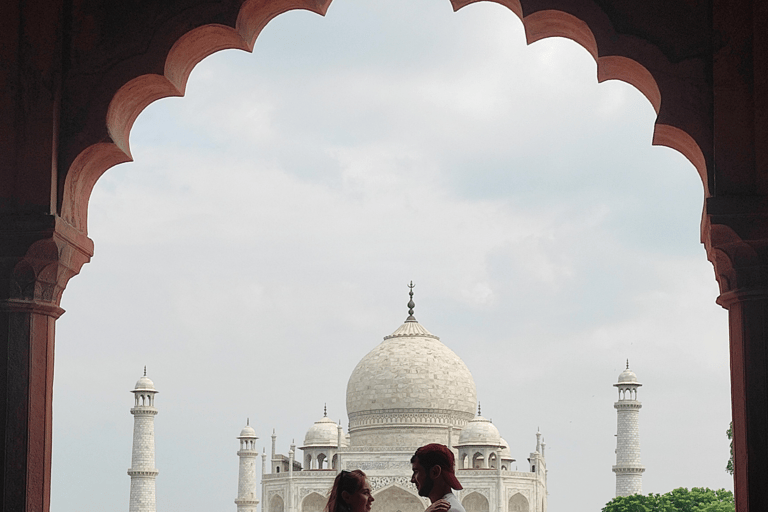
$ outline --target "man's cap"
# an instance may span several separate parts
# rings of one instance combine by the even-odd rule
[[[455,460],[453,452],[445,445],[437,443],[432,443],[421,447],[415,452],[414,456],[426,470],[436,465],[440,465],[445,482],[453,489],[459,490],[464,489],[456,477],[454,468],[455,464]]]

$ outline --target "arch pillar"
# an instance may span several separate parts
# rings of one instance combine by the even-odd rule
[[[721,293],[716,302],[728,310],[729,322],[732,417],[733,423],[734,484],[738,512],[768,510],[768,492],[764,478],[768,471],[768,439],[765,435],[765,426],[768,422],[768,202],[738,198],[707,198],[702,234],[709,259],[713,264]]]
[[[2,215],[0,237],[0,381],[5,387],[5,393],[0,402],[0,460],[2,464],[2,510],[31,512],[49,511],[52,432],[52,398],[55,321],[65,311],[59,306],[62,293],[67,283],[91,257],[94,248],[91,240],[54,215]]]

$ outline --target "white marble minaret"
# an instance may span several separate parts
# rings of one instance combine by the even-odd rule
[[[636,374],[629,369],[629,364],[627,360],[627,367],[620,375],[618,381],[614,386],[618,388],[618,401],[613,405],[617,410],[618,421],[617,432],[616,463],[613,467],[613,471],[616,475],[616,496],[625,496],[642,493],[642,475],[645,470],[641,463],[640,452],[639,419],[639,412],[642,406],[637,399],[637,391],[641,384],[637,380]]]
[[[135,405],[130,411],[134,416],[134,422],[132,456],[131,468],[128,470],[131,480],[129,512],[156,512],[155,480],[158,473],[155,464],[154,417],[157,413],[154,402],[156,391],[153,383],[146,375],[146,366],[143,375],[137,382],[133,391],[135,398]]]
[[[256,487],[257,483],[256,474],[256,462],[259,454],[256,448],[255,443],[258,438],[253,428],[249,426],[249,419],[246,426],[242,430],[238,438],[240,442],[240,448],[237,454],[239,458],[238,496],[235,500],[237,507],[237,512],[256,512],[259,501],[256,497]]]

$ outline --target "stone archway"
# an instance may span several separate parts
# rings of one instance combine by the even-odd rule
[[[374,501],[372,505],[371,512],[423,512],[425,507],[421,500],[414,494],[396,485],[392,485],[374,494]]]
[[[182,94],[190,71],[206,55],[223,48],[249,48],[267,22],[284,11],[298,7],[324,14],[329,1],[253,0],[218,4],[168,1],[156,9],[135,8],[127,19],[116,4],[74,4],[59,2],[5,2],[0,15],[12,21],[2,35],[7,64],[0,73],[8,87],[4,90],[0,184],[0,211],[3,215],[1,318],[6,382],[21,383],[6,390],[3,415],[15,421],[3,423],[5,506],[10,510],[49,510],[54,323],[62,311],[58,304],[68,281],[93,254],[93,245],[87,237],[87,202],[94,183],[107,168],[131,158],[127,135],[138,112],[156,98]],[[694,163],[702,178],[706,199],[701,235],[721,287],[720,302],[730,313],[736,491],[740,509],[768,509],[768,493],[762,484],[768,474],[768,457],[760,436],[768,415],[764,341],[768,336],[760,320],[768,310],[765,200],[768,196],[763,179],[766,113],[761,60],[767,44],[756,27],[764,26],[768,15],[751,2],[703,3],[670,0],[661,4],[554,0],[497,0],[523,18],[529,42],[555,35],[577,40],[597,58],[599,79],[618,78],[633,84],[647,95],[659,114],[653,142],[676,148]],[[452,0],[456,10],[475,0]]]
[[[301,507],[301,512],[322,512],[325,507],[327,500],[327,498],[320,495],[319,493],[313,492],[308,495],[302,500]]]
[[[530,509],[528,500],[520,493],[516,493],[509,499],[508,506],[508,512],[529,512]]]
[[[284,502],[282,498],[278,495],[274,495],[269,502],[269,512],[284,512]]]
[[[472,492],[462,499],[462,504],[467,512],[489,512],[489,503],[487,498],[481,494],[477,492]]]

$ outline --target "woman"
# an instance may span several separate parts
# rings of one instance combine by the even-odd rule
[[[371,493],[371,488],[363,471],[359,470],[348,471],[342,470],[337,476],[335,480],[327,503],[324,512],[370,512],[374,499]]]

